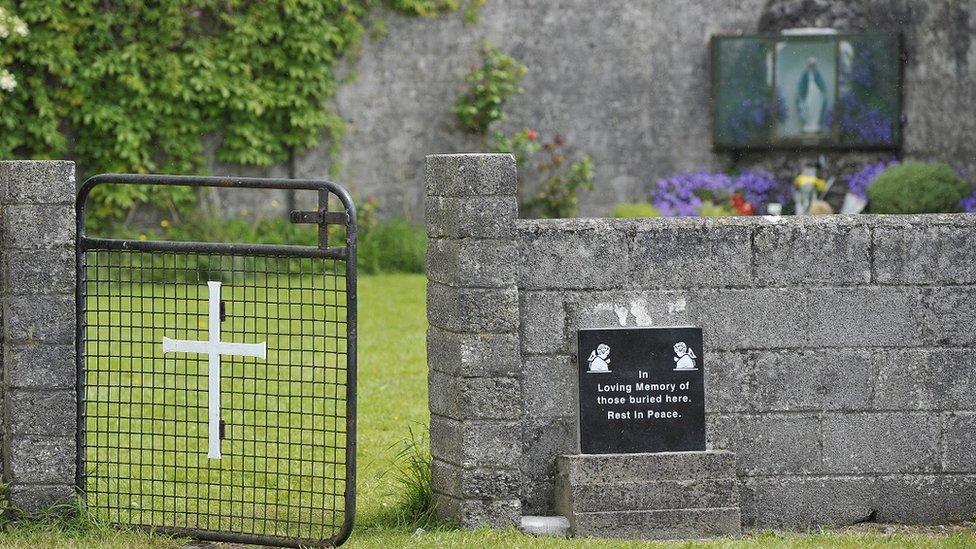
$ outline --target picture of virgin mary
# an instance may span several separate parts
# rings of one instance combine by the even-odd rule
[[[809,57],[807,66],[799,80],[796,95],[796,107],[802,126],[802,133],[817,133],[823,130],[823,121],[827,106],[827,88],[823,77],[817,66],[817,61],[816,57]]]
[[[835,98],[837,52],[833,42],[817,41],[784,41],[777,44],[775,62],[775,84],[777,95],[785,100],[785,116],[778,121],[776,134],[780,137],[806,141],[828,138],[830,134],[830,120]]]

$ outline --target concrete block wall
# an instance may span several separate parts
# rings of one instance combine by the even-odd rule
[[[519,431],[521,418],[520,359],[518,348],[518,301],[514,223],[517,217],[515,160],[511,155],[429,155],[426,163],[428,250],[428,318],[429,322],[428,343],[431,423],[430,427],[435,491],[439,513],[469,527],[481,524],[501,527],[518,525],[521,514],[519,458],[521,454],[521,441],[511,433]]]
[[[74,494],[76,449],[75,350],[75,168],[71,161],[0,161],[0,329],[0,390],[2,394],[2,421],[0,425],[3,482],[7,484],[9,503],[16,510],[32,512],[71,498]]]
[[[577,453],[576,329],[593,327],[699,325],[705,337],[707,439],[709,448],[736,452],[743,521],[746,526],[792,528],[853,523],[857,521],[938,522],[973,516],[976,506],[976,322],[976,215],[955,215],[708,218],[514,220],[515,254],[493,263],[480,262],[478,272],[491,272],[516,260],[516,302],[493,300],[475,305],[459,323],[518,314],[519,367],[504,398],[521,405],[504,445],[519,439],[520,501],[524,515],[553,513],[557,455]],[[430,365],[434,372],[455,360],[441,352],[432,327]],[[435,291],[429,296],[431,314],[447,300]],[[431,393],[450,389],[432,372]],[[430,258],[451,265],[453,255]],[[432,444],[439,445],[439,433],[432,428]]]

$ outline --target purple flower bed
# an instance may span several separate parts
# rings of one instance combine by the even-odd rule
[[[769,202],[785,202],[787,195],[787,186],[773,178],[769,173],[759,170],[749,170],[735,177],[722,173],[716,173],[700,170],[700,171],[676,174],[664,179],[659,180],[651,195],[651,202],[666,216],[696,216],[705,200],[711,200],[716,203],[726,202],[734,193],[741,193],[744,199],[758,211],[763,211]]]

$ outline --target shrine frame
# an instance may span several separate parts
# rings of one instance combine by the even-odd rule
[[[847,152],[854,151],[899,153],[904,145],[905,68],[907,57],[904,35],[900,32],[878,31],[839,31],[820,34],[793,34],[771,33],[744,34],[724,33],[712,34],[709,39],[708,66],[709,93],[708,101],[711,147],[712,151],[720,153],[731,153],[737,157],[744,153],[769,151],[820,152]],[[720,43],[726,41],[755,40],[774,45],[782,42],[833,43],[838,48],[841,41],[866,36],[894,37],[897,49],[897,114],[894,122],[898,137],[890,144],[874,144],[840,143],[836,120],[831,124],[830,139],[813,143],[794,138],[775,137],[778,120],[774,116],[770,128],[770,138],[763,143],[736,144],[719,140],[719,112],[718,99],[720,86],[718,60]],[[774,60],[773,78],[770,88],[770,97],[774,104],[777,85]],[[833,91],[836,102],[839,89],[839,78],[835,78]]]
[[[86,421],[86,353],[88,252],[163,252],[171,254],[206,254],[210,256],[256,258],[266,260],[332,260],[336,266],[344,263],[344,271],[327,271],[344,282],[341,292],[334,288],[321,290],[344,294],[344,305],[330,304],[337,312],[344,308],[344,318],[323,321],[345,326],[344,338],[339,332],[333,339],[344,340],[344,351],[321,351],[346,359],[335,370],[344,372],[344,396],[334,398],[336,414],[328,417],[342,423],[344,446],[326,444],[321,447],[335,452],[334,468],[342,467],[345,476],[332,476],[334,489],[341,480],[343,493],[330,493],[334,503],[342,502],[342,521],[319,524],[323,532],[330,528],[334,535],[324,539],[290,537],[286,535],[148,524],[112,523],[116,526],[151,530],[162,534],[188,537],[200,540],[287,547],[334,547],[343,544],[352,532],[356,510],[357,294],[357,229],[355,205],[349,194],[342,186],[326,180],[129,174],[101,174],[89,178],[78,190],[76,204],[76,357],[77,430],[76,435],[76,489],[87,506],[86,436],[88,432]],[[313,211],[291,211],[291,222],[318,225],[318,246],[211,242],[168,241],[143,239],[121,239],[90,237],[85,232],[86,206],[92,190],[103,185],[149,185],[153,186],[225,189],[252,189],[318,192],[318,209]],[[336,226],[345,228],[344,240],[340,246],[329,245],[329,229]],[[341,211],[329,211],[329,204],[332,197],[339,199]],[[326,386],[342,387],[337,375],[335,383],[321,382]],[[338,509],[325,509],[337,519]],[[264,525],[275,520],[264,517]],[[335,433],[337,440],[340,432],[337,425]],[[284,442],[290,447],[300,443]],[[224,426],[221,419],[221,441]]]

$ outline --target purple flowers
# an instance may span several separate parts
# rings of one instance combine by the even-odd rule
[[[747,144],[751,141],[754,133],[758,132],[763,136],[771,130],[772,122],[772,115],[770,102],[767,97],[743,98],[739,103],[735,111],[729,116],[727,124],[732,138],[736,143]],[[778,92],[776,98],[776,117],[779,122],[784,121],[789,113],[786,102]]]
[[[730,189],[732,178],[724,174],[703,171],[675,174],[668,178],[659,180],[651,194],[652,202],[665,216],[696,216],[703,202],[703,198],[709,198],[717,192]]]
[[[739,193],[757,211],[763,211],[769,202],[782,202],[786,200],[788,186],[778,181],[765,171],[759,170],[749,170],[735,177],[722,173],[716,173],[700,170],[700,171],[676,174],[658,181],[651,194],[651,202],[666,216],[696,216],[705,200],[709,200],[715,203],[723,203],[729,201],[734,194]]]
[[[961,200],[959,204],[963,211],[967,213],[976,213],[976,193],[975,193]]]
[[[861,169],[851,174],[845,176],[848,186],[848,191],[853,194],[863,199],[867,199],[867,189],[877,176],[887,168],[892,165],[899,164],[895,158],[890,160],[878,162],[864,165]]]
[[[879,109],[863,104],[853,92],[846,92],[841,94],[840,101],[840,125],[841,131],[855,142],[876,145],[886,145],[894,143],[893,128],[894,120]]]

